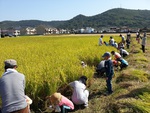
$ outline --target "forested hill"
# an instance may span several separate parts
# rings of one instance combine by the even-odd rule
[[[65,21],[49,21],[51,22],[46,21],[34,20],[22,20],[20,21],[6,21],[0,22],[0,28],[4,29],[19,28],[34,27],[36,27],[42,25],[46,27],[56,27],[62,25],[60,24],[64,24]]]
[[[65,23],[62,27],[72,28],[77,27],[75,28],[87,27],[87,26],[96,28],[103,27],[112,27],[116,26],[118,27],[123,26],[143,28],[144,27],[150,27],[150,10],[133,10],[118,8],[114,9],[112,9],[100,14],[94,16],[88,17],[87,17],[83,15],[79,15],[70,20]]]
[[[81,15],[81,14],[69,20],[65,21],[45,21],[33,20],[15,21],[6,21],[0,22],[0,26],[1,28],[16,27],[35,27],[39,25],[51,26],[52,27],[74,29],[85,27],[91,27],[95,28],[106,27],[112,27],[116,26],[117,27],[124,26],[140,28],[144,28],[145,27],[150,28],[150,10],[134,10],[118,8],[114,8],[116,9],[112,9],[97,15],[91,16],[87,16]]]

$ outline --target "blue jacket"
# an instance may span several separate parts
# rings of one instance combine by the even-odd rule
[[[110,60],[106,60],[105,63],[106,75],[108,77],[112,77],[114,74],[113,64],[112,60],[108,59]]]
[[[121,64],[124,64],[128,66],[128,62],[124,59],[122,59],[121,62]]]

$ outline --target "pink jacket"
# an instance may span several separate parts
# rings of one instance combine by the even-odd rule
[[[59,107],[60,106],[64,105],[69,107],[73,110],[74,109],[74,105],[71,100],[70,100],[64,96],[62,94],[61,102],[59,103]]]

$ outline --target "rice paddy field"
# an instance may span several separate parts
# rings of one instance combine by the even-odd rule
[[[91,94],[100,93],[96,88],[104,90],[100,84],[106,84],[104,80],[93,80],[93,76],[95,72],[95,68],[100,61],[102,54],[107,51],[111,52],[113,50],[117,50],[113,47],[109,46],[102,45],[104,46],[98,46],[98,42],[100,35],[54,35],[50,36],[23,36],[12,38],[1,38],[0,41],[1,48],[0,49],[0,67],[1,65],[0,72],[2,76],[4,70],[4,66],[3,61],[7,59],[13,59],[17,60],[18,64],[18,71],[24,74],[26,78],[26,88],[25,92],[33,101],[31,108],[37,110],[42,102],[44,101],[46,96],[50,95],[58,90],[59,87],[72,81],[78,79],[82,75],[87,76],[89,81],[95,82],[95,85],[91,86]],[[75,113],[86,113],[89,111],[89,113],[101,113],[105,111],[107,113],[129,113],[127,111],[137,111],[131,108],[129,108],[133,110],[127,110],[126,106],[130,106],[130,105],[134,106],[134,108],[138,107],[144,109],[142,106],[146,106],[146,112],[135,112],[138,113],[150,113],[149,106],[149,92],[146,92],[138,98],[147,99],[143,104],[140,100],[137,101],[131,97],[130,104],[126,102],[129,100],[125,99],[123,100],[120,94],[121,91],[124,91],[124,96],[129,90],[121,89],[119,86],[119,91],[117,85],[114,86],[119,94],[115,94],[122,99],[114,102],[114,100],[110,97],[106,98],[102,98],[101,102],[105,102],[105,105],[107,101],[111,106],[107,107],[113,110],[101,110],[106,107],[93,104],[100,101],[97,97],[91,101],[89,105],[93,107],[89,110],[80,110]],[[146,75],[146,78],[141,77],[140,74],[145,74],[145,71],[140,72],[132,68],[137,66],[134,60],[141,61],[138,59],[142,59],[146,60],[143,64],[147,62],[147,57],[143,56],[141,52],[137,55],[136,59],[133,57],[128,58],[128,61],[132,63],[133,67],[130,67],[130,71],[125,70],[116,74],[117,76],[115,79],[119,85],[123,87],[129,84],[132,86],[135,82],[126,82],[130,81],[130,78],[124,78],[123,74],[133,75],[139,73],[139,78],[136,79],[141,79],[145,82],[149,83],[149,75]],[[117,35],[110,35],[104,35],[103,41],[108,42],[111,36],[119,43],[121,39],[117,33]],[[84,61],[88,66],[84,69],[81,65],[81,61]],[[135,44],[133,48],[130,52],[137,51]],[[119,82],[123,79],[127,79],[127,81],[125,82]],[[96,105],[94,109],[92,104]],[[135,105],[136,102],[140,104]],[[113,103],[110,103],[112,99]],[[120,107],[120,111],[116,111],[119,109]],[[141,80],[136,80],[139,82]],[[148,88],[144,90],[149,90]]]

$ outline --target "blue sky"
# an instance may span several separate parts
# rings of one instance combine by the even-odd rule
[[[15,21],[24,20],[41,20],[45,21],[60,20],[68,20],[78,15],[78,14],[82,14],[86,16],[91,16],[99,14],[104,12],[110,9],[115,8],[137,9],[146,10],[144,9],[150,10],[150,5],[149,7],[150,1],[150,0],[0,0],[0,21],[9,20]]]

